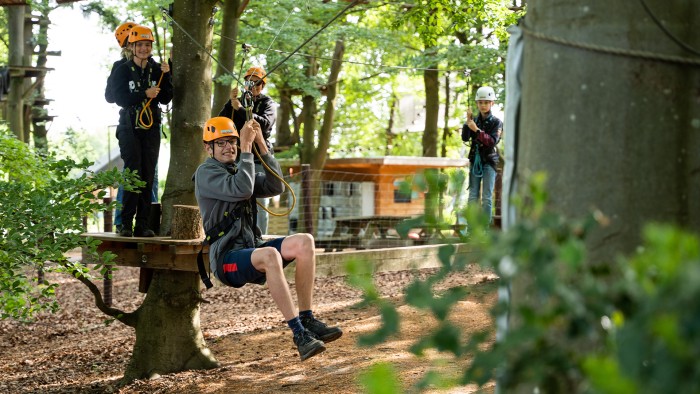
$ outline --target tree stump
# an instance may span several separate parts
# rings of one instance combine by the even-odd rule
[[[182,205],[173,205],[173,211],[171,233],[171,237],[174,239],[203,239],[205,234],[203,228],[201,216],[198,206]]]

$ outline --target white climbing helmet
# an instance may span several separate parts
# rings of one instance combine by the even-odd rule
[[[483,100],[490,101],[494,101],[496,100],[496,96],[493,88],[486,86],[482,86],[484,87],[481,87],[477,90],[475,100],[478,101]]]

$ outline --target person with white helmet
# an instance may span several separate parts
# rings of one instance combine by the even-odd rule
[[[131,57],[115,71],[112,82],[115,101],[121,108],[119,123],[116,132],[125,169],[138,172],[140,178],[146,185],[134,192],[124,191],[122,206],[122,229],[118,232],[120,236],[154,237],[155,233],[147,226],[151,206],[153,185],[159,153],[161,132],[161,112],[159,104],[168,104],[173,98],[172,79],[168,62],[159,64],[151,59],[152,47],[154,40],[152,30],[146,26],[136,25],[131,28],[128,38],[128,45],[131,50]]]
[[[325,344],[342,337],[342,330],[337,327],[330,327],[315,318],[312,312],[312,301],[315,271],[315,244],[312,234],[300,233],[265,241],[261,238],[261,234],[254,221],[255,198],[276,196],[284,191],[284,183],[276,177],[267,175],[266,171],[256,173],[252,150],[255,145],[265,163],[275,172],[281,173],[280,165],[269,152],[259,124],[253,119],[244,124],[239,134],[232,120],[226,117],[213,117],[206,122],[203,129],[203,144],[209,157],[197,169],[194,175],[195,193],[205,230],[205,242],[209,244],[209,268],[216,278],[225,285],[238,288],[250,283],[261,285],[267,283],[271,295],[293,334],[293,340],[303,361],[326,350]],[[298,310],[294,305],[290,290],[282,270],[295,260],[295,281]],[[213,287],[200,253],[198,260],[200,275],[207,288]]]
[[[470,163],[468,194],[468,204],[472,204],[481,199],[481,205],[490,222],[492,218],[492,200],[499,157],[496,145],[500,140],[503,128],[503,122],[492,114],[491,110],[496,99],[494,89],[484,85],[477,90],[475,97],[479,112],[478,116],[473,120],[471,109],[467,109],[467,120],[462,128],[461,137],[464,142],[471,142],[468,158]]]
[[[276,121],[276,117],[277,105],[272,98],[262,93],[267,83],[267,75],[265,69],[259,66],[253,66],[248,69],[244,75],[245,83],[245,89],[240,97],[237,89],[232,89],[230,99],[220,111],[219,116],[227,117],[232,119],[236,127],[240,129],[246,121],[246,114],[244,106],[246,96],[252,101],[246,104],[252,106],[252,117],[260,124],[263,135],[269,150],[272,151],[272,145],[269,140]],[[263,234],[267,233],[269,217],[265,210],[255,207],[256,212],[256,224],[260,229]],[[264,171],[256,156],[255,160],[257,171]],[[269,205],[269,199],[260,199],[259,202],[266,207]]]

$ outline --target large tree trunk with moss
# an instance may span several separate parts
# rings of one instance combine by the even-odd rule
[[[548,190],[553,208],[569,216],[580,216],[594,207],[610,218],[610,225],[597,231],[590,241],[593,261],[612,261],[617,253],[631,253],[639,245],[642,225],[650,221],[670,222],[700,232],[700,71],[697,63],[698,57],[673,42],[638,4],[634,7],[626,3],[595,0],[583,7],[574,0],[540,0],[530,1],[526,27],[539,35],[525,34],[520,150],[518,167],[521,171],[546,171],[549,175]],[[665,3],[653,2],[652,11],[675,36],[691,47],[700,49],[700,37],[696,28],[700,23],[700,3],[680,0],[671,0]],[[633,50],[649,52],[648,56],[634,55]],[[594,46],[594,50],[583,49],[578,43]],[[694,65],[670,57],[694,60]],[[565,40],[567,44],[554,43],[550,39]]]
[[[159,375],[187,370],[207,369],[216,368],[219,364],[206,346],[200,326],[200,300],[199,291],[200,281],[197,273],[176,271],[155,270],[147,295],[143,303],[136,312],[136,341],[122,382],[127,383],[136,379],[153,378]]]
[[[435,65],[424,71],[424,83],[426,95],[426,107],[425,127],[422,140],[423,152],[423,157],[437,157],[438,149],[438,134],[439,104],[439,77],[437,69],[439,66]]]
[[[163,209],[161,232],[165,233],[169,231],[172,215],[173,204],[188,205],[196,205],[192,175],[205,156],[202,144],[202,127],[211,114],[211,58],[178,27],[173,28],[173,82],[174,86],[173,113],[171,136],[171,154],[168,174],[162,201]],[[211,51],[213,29],[208,23],[215,0],[192,1],[176,0],[174,4],[173,17],[183,29],[193,37],[195,41],[203,44],[207,51]]]
[[[227,0],[223,2],[223,12],[220,43],[219,42],[218,60],[230,71],[234,73],[239,72],[235,68],[236,42],[238,35],[240,16],[248,2],[241,6],[241,0]],[[227,83],[222,83],[219,78],[228,74],[221,65],[217,64],[214,82],[214,90],[213,103],[211,111],[211,117],[217,116],[219,112],[230,98],[230,94],[231,86]],[[242,75],[235,75],[240,79],[242,79]]]

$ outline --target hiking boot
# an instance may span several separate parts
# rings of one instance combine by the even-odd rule
[[[142,227],[138,226],[134,228],[134,233],[133,233],[135,237],[155,237],[155,232],[150,229],[146,227]]]
[[[309,330],[304,330],[304,332],[300,334],[294,336],[293,340],[298,350],[300,356],[301,362],[320,353],[326,350],[323,342],[315,338],[314,334],[308,331]]]
[[[301,321],[303,326],[309,331],[317,338],[326,343],[334,341],[342,336],[342,330],[338,327],[329,327],[324,323],[314,318],[302,318]]]
[[[118,235],[122,237],[133,237],[133,232],[130,226],[121,226],[123,227],[119,230]]]

